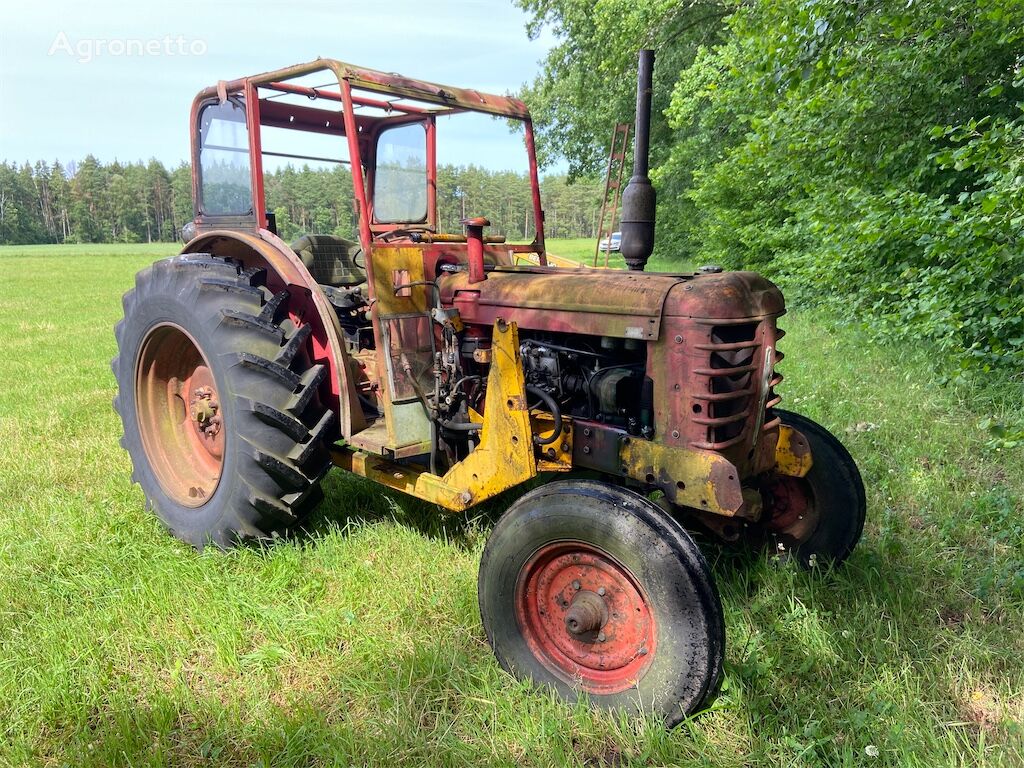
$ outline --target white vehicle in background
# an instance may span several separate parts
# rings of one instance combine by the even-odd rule
[[[603,252],[620,252],[621,236],[621,232],[612,232],[609,237],[602,238],[599,243],[599,250]]]

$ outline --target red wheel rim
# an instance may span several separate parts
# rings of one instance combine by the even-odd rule
[[[766,526],[768,531],[780,540],[780,549],[787,545],[794,546],[807,541],[817,528],[819,516],[809,484],[805,478],[776,475],[771,478],[763,488],[766,505]]]
[[[590,694],[611,694],[631,688],[653,661],[656,642],[655,620],[646,593],[629,570],[603,550],[582,542],[569,541],[548,544],[536,552],[521,570],[516,585],[515,600],[517,621],[531,652],[551,672],[566,683],[578,683]]]
[[[167,323],[151,328],[142,343],[136,368],[136,410],[141,439],[150,466],[164,492],[182,506],[196,508],[205,504],[217,488],[222,473],[224,457],[224,427],[218,392],[212,372],[196,341],[182,327]]]

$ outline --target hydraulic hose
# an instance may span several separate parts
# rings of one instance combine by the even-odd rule
[[[561,436],[563,425],[562,417],[560,407],[553,397],[545,391],[533,386],[527,385],[526,388],[527,393],[539,398],[548,408],[552,415],[554,420],[554,427],[551,435],[545,438],[541,438],[538,434],[533,436],[534,443],[541,446],[550,444],[558,440]]]
[[[443,428],[450,431],[459,432],[472,432],[480,430],[483,425],[479,423],[471,422],[461,422],[447,421],[438,419],[437,423]]]

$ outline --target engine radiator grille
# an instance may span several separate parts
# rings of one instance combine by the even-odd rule
[[[689,417],[693,423],[704,428],[690,434],[703,434],[703,439],[691,441],[691,446],[699,449],[721,451],[745,444],[753,445],[757,434],[776,428],[780,422],[773,410],[782,400],[775,390],[783,378],[773,366],[784,357],[776,348],[777,342],[785,333],[776,327],[775,316],[761,319],[733,321],[711,320],[701,322],[699,339],[694,339],[693,348],[701,352],[699,364],[692,373],[705,384],[691,395],[694,401]]]

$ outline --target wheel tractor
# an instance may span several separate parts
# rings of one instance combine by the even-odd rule
[[[674,725],[709,700],[720,678],[724,648],[723,614],[711,569],[686,528],[698,528],[728,542],[755,542],[804,565],[834,566],[846,558],[861,534],[866,500],[858,470],[844,447],[822,426],[779,407],[782,294],[756,273],[703,268],[694,273],[645,273],[654,238],[654,192],[646,176],[653,53],[644,51],[639,65],[635,171],[624,195],[620,242],[627,270],[555,267],[548,261],[531,117],[522,101],[398,76],[326,59],[211,86],[197,94],[190,117],[194,213],[181,253],[142,270],[124,300],[113,367],[126,447],[149,506],[174,536],[193,545],[227,547],[299,527],[322,498],[320,483],[332,465],[457,514],[528,482],[534,487],[509,505],[489,535],[479,569],[478,594],[484,631],[502,668],[565,696],[629,712],[647,711]],[[489,230],[488,211],[467,211],[460,231],[445,231],[438,213],[438,133],[468,114],[493,116],[494,131],[519,130],[528,170],[533,237],[521,243]],[[265,167],[272,154],[261,142],[272,133],[333,142],[351,179],[357,234],[351,239],[315,230],[286,244],[266,206]]]

